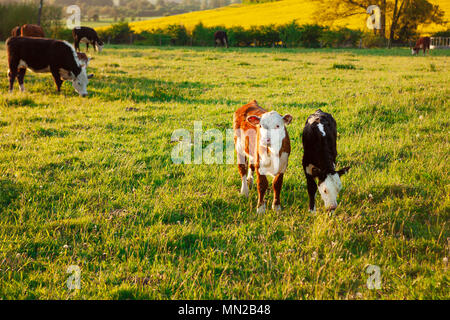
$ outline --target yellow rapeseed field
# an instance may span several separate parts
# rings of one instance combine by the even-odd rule
[[[210,10],[200,11],[177,15],[145,21],[135,22],[131,24],[132,28],[137,32],[165,27],[172,24],[184,25],[189,31],[197,24],[201,22],[206,26],[216,26],[220,25],[225,27],[240,26],[247,28],[251,26],[268,25],[273,24],[278,25],[288,23],[295,20],[300,24],[315,23],[324,24],[316,18],[316,3],[310,0],[284,0],[281,1],[250,5],[236,4],[221,8]],[[362,14],[335,21],[334,26],[346,26],[350,28],[365,30],[367,15]],[[450,0],[431,0],[434,4],[439,4],[446,14],[446,19],[450,21]],[[431,25],[419,27],[421,33],[425,34],[447,29],[448,26]]]

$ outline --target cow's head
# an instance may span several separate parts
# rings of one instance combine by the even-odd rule
[[[81,67],[81,72],[77,75],[75,75],[72,71],[68,71],[64,69],[60,69],[59,71],[60,73],[61,79],[69,81],[71,81],[73,86],[75,90],[79,95],[83,97],[87,96],[88,92],[87,91],[87,86],[89,82],[89,78],[86,72],[86,68],[85,67]]]
[[[95,43],[95,47],[98,52],[101,52],[103,48],[104,44],[101,40],[97,40]]]
[[[418,54],[419,50],[420,49],[413,47],[415,48],[411,48],[412,51],[412,55],[414,55]]]
[[[337,209],[337,197],[342,187],[342,184],[340,178],[343,174],[347,173],[350,168],[349,166],[338,171],[334,171],[325,175],[319,174],[319,180],[318,189],[324,203],[326,209],[331,211]]]
[[[289,114],[282,116],[275,111],[265,113],[260,117],[255,115],[251,115],[247,117],[247,121],[254,126],[259,128],[259,145],[273,149],[280,149],[285,135],[285,125],[289,124],[292,120],[292,116]]]

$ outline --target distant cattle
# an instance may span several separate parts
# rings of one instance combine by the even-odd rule
[[[26,24],[22,26],[17,26],[13,28],[11,32],[11,36],[19,36],[38,37],[45,37],[44,31],[43,30],[41,26],[33,24]]]
[[[13,28],[11,32],[11,36],[20,36],[20,26],[17,26]]]
[[[224,46],[227,48],[228,48],[228,39],[227,34],[225,31],[221,30],[214,32],[214,36],[215,46],[219,45]]]
[[[423,54],[425,55],[427,49],[429,53],[430,47],[431,40],[430,37],[422,37],[418,39],[415,45],[412,49],[412,54],[415,55],[419,53],[421,48],[422,50],[423,48]]]
[[[87,27],[77,27],[72,30],[72,33],[74,41],[75,48],[77,51],[81,51],[80,50],[79,46],[80,42],[86,44],[86,50],[87,52],[89,48],[89,44],[90,44],[99,52],[101,52],[104,45],[104,44],[99,38],[96,31],[94,29]]]
[[[71,81],[74,88],[81,96],[87,96],[87,91],[88,77],[86,73],[86,69],[82,64],[77,55],[73,46],[65,41],[27,37],[9,37],[6,42],[8,60],[9,68],[8,73],[10,85],[8,89],[12,92],[15,79],[17,77],[21,91],[25,91],[24,84],[24,79],[27,67],[37,73],[51,72],[59,93],[63,80]]]
[[[327,210],[334,210],[337,206],[337,197],[339,192],[342,187],[340,176],[346,173],[349,169],[349,166],[338,171],[335,170],[335,163],[337,155],[336,142],[337,135],[336,122],[331,114],[323,112],[319,109],[313,114],[308,117],[303,132],[302,140],[303,144],[304,152],[302,163],[306,178],[309,197],[309,211],[315,212],[315,195],[318,188]],[[318,179],[318,187],[315,180],[315,179]]]
[[[288,165],[288,159],[291,149],[289,136],[285,126],[292,121],[292,116],[288,114],[282,116],[273,110],[269,112],[258,105],[255,100],[241,107],[235,112],[233,122],[235,147],[237,152],[238,164],[238,168],[241,178],[241,195],[249,196],[249,189],[253,182],[253,174],[256,170],[257,180],[258,198],[257,213],[264,213],[266,208],[264,197],[268,187],[267,174],[274,177],[273,183],[274,197],[272,205],[273,210],[277,211],[281,210],[280,196],[284,174]]]
[[[39,37],[44,38],[45,36],[44,31],[41,26],[33,24],[24,24],[20,29],[21,34],[20,35],[24,37],[24,36],[29,37]]]

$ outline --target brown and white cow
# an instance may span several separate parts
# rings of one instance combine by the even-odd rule
[[[422,37],[418,39],[414,47],[413,49],[412,47],[412,54],[415,55],[419,53],[420,49],[423,49],[423,54],[425,55],[427,49],[429,53],[431,40],[430,37]]]
[[[288,165],[288,160],[291,150],[289,136],[285,126],[292,121],[292,116],[288,114],[282,116],[275,111],[268,111],[259,106],[255,100],[239,108],[234,115],[233,123],[235,146],[237,153],[238,163],[238,167],[242,182],[241,189],[241,194],[248,197],[249,189],[253,182],[253,174],[256,170],[257,180],[258,198],[257,213],[264,213],[266,208],[264,197],[268,186],[267,174],[274,177],[273,183],[274,197],[272,205],[273,210],[277,211],[281,210],[280,199],[283,177]]]
[[[12,92],[15,79],[17,77],[21,91],[24,91],[24,79],[27,68],[39,73],[46,72],[52,73],[56,85],[59,93],[62,84],[64,80],[71,81],[74,88],[81,96],[87,96],[87,86],[89,77],[86,73],[86,68],[79,59],[72,45],[65,41],[41,38],[25,37],[9,37],[6,42],[9,69],[8,73],[10,84],[8,89]]]
[[[44,32],[41,26],[33,24],[24,24],[20,29],[20,34],[23,38],[24,36],[29,37],[37,37],[44,38],[45,36]]]

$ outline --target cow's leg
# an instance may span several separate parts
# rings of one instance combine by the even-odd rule
[[[76,39],[75,40],[74,45],[77,52],[80,52],[79,44],[80,42],[78,38]]]
[[[51,72],[54,79],[54,81],[57,87],[57,91],[60,92],[61,86],[63,82],[63,80],[61,80],[61,76],[60,76],[58,68],[54,67],[51,67]]]
[[[284,173],[280,173],[274,178],[273,185],[274,197],[272,205],[272,209],[275,211],[280,211],[281,209],[280,199],[280,195],[282,187]]]
[[[9,92],[12,93],[15,79],[17,75],[18,71],[18,65],[19,63],[15,61],[11,61],[10,59],[9,66],[8,74],[9,80]]]
[[[20,70],[19,68],[17,79],[18,77],[18,81],[20,88],[20,89],[23,93],[25,90],[24,83],[24,79],[26,71],[26,68],[21,68]]]
[[[248,169],[247,180],[249,188],[251,188],[253,184],[254,178],[253,179],[253,174],[255,170],[255,166],[253,161],[253,157],[250,157],[249,161],[250,163]]]
[[[264,198],[268,185],[267,177],[264,175],[260,175],[258,169],[257,172],[257,177],[258,197],[257,214],[265,213],[266,206],[265,203]]]
[[[87,53],[89,48],[89,44],[87,41],[86,46],[86,51]]]
[[[311,212],[315,212],[315,195],[317,191],[317,185],[314,179],[311,175],[307,174],[306,173],[307,183],[307,187],[309,198],[309,211]]]
[[[241,187],[240,194],[245,196],[248,197],[249,195],[249,188],[248,186],[246,174],[247,174],[247,160],[245,157],[244,163],[239,163],[238,166],[239,173],[241,177]]]

